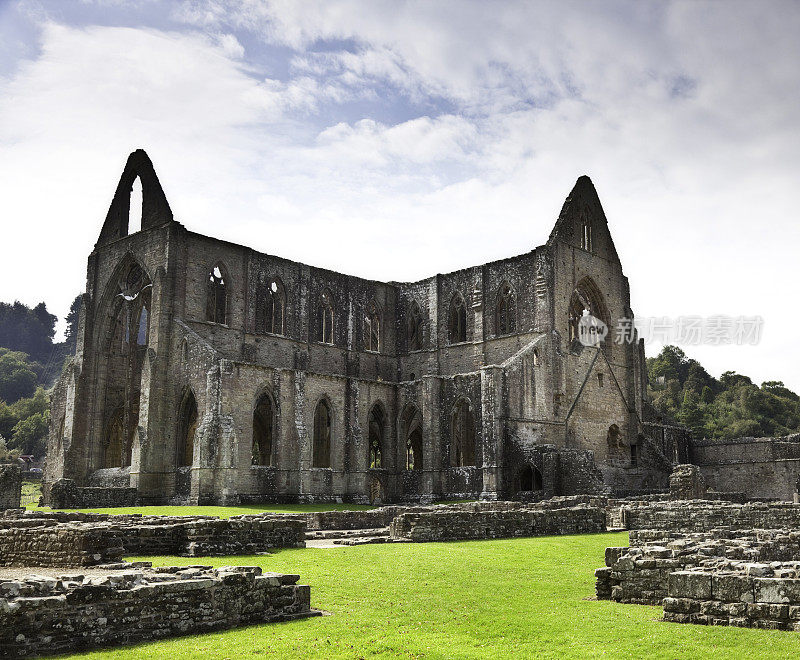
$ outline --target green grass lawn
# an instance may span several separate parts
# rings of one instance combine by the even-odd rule
[[[149,557],[156,564],[260,565],[264,570],[301,574],[301,583],[312,585],[312,605],[333,615],[288,623],[263,625],[85,654],[89,657],[137,658],[241,658],[265,656],[284,658],[364,658],[382,655],[401,658],[580,658],[592,657],[667,658],[796,658],[800,653],[800,636],[796,633],[660,623],[661,608],[593,601],[593,569],[602,565],[605,546],[628,544],[625,533],[452,543],[372,545],[332,549],[285,550],[269,556],[205,558]]]

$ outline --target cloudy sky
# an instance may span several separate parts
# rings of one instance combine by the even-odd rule
[[[591,176],[601,196],[640,318],[691,315],[762,316],[764,333],[757,346],[684,346],[715,375],[732,368],[758,381],[779,379],[800,391],[798,276],[800,239],[796,194],[800,181],[800,10],[798,2],[388,2],[134,1],[0,0],[0,216],[2,220],[0,301],[44,302],[62,318],[85,282],[85,260],[95,241],[126,157],[136,147],[147,149],[177,218],[189,228],[300,261],[374,279],[411,280],[527,251],[545,242],[566,195],[580,174]]]

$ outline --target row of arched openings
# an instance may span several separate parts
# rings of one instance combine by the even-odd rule
[[[271,397],[265,393],[257,401],[253,414],[252,466],[268,466],[272,465],[273,436],[276,425],[276,411]],[[453,466],[475,466],[475,421],[467,401],[461,399],[454,409],[452,416],[452,441],[451,462]],[[423,450],[423,427],[421,414],[417,406],[409,405],[402,414],[400,427],[401,441],[405,442],[405,470],[422,470],[424,465]],[[312,467],[331,468],[332,431],[333,423],[330,404],[323,398],[315,407],[313,427]],[[179,467],[193,465],[194,441],[199,419],[196,399],[189,389],[182,402],[179,421],[176,460]],[[385,436],[387,425],[387,417],[381,405],[377,404],[371,408],[368,419],[368,468],[378,469],[385,467],[384,458]]]
[[[277,277],[269,280],[261,273],[256,292],[256,308],[255,329],[256,333],[284,335],[286,331],[286,293],[283,285]],[[206,321],[222,324],[227,324],[228,304],[227,279],[222,263],[217,263],[208,274],[207,290]],[[509,284],[503,283],[499,289],[495,309],[495,335],[504,335],[516,332],[516,310],[514,294]],[[332,294],[326,289],[320,293],[317,303],[313,337],[316,342],[334,344],[334,306]],[[467,341],[467,310],[465,301],[461,294],[456,294],[451,301],[448,317],[448,339],[450,343],[461,343]],[[376,352],[381,351],[381,314],[375,301],[370,301],[365,309],[363,324],[365,350]],[[406,317],[406,339],[409,352],[423,348],[422,315],[417,301],[412,301]]]

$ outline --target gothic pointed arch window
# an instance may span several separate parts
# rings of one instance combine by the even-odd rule
[[[448,336],[450,344],[465,342],[467,338],[466,327],[466,306],[463,297],[457,293],[454,296],[450,304],[448,319]]]
[[[476,451],[475,442],[476,438],[474,417],[468,402],[462,398],[456,405],[452,413],[451,428],[451,437],[452,441],[451,452],[451,465],[455,467],[474,466]]]
[[[516,332],[516,313],[515,296],[509,284],[505,283],[499,287],[495,310],[495,329],[498,336],[511,334]]]
[[[270,466],[272,462],[273,436],[275,419],[273,402],[269,394],[264,393],[258,400],[253,413],[253,420],[252,465],[261,466]]]
[[[208,275],[207,284],[206,320],[215,323],[222,324],[226,324],[227,314],[227,293],[228,279],[225,273],[225,270],[221,263],[217,263],[211,270]]]
[[[334,309],[332,296],[328,290],[325,290],[320,294],[317,306],[315,337],[316,342],[328,344],[333,344],[334,340]]]
[[[178,432],[178,440],[176,450],[176,460],[179,467],[191,466],[194,461],[194,441],[199,419],[196,400],[192,391],[188,390],[182,402],[179,415]]]
[[[375,404],[369,412],[368,429],[369,456],[368,463],[369,468],[384,468],[382,459],[383,455],[383,444],[385,428],[385,416],[380,405]]]
[[[330,408],[328,404],[325,400],[321,400],[316,406],[314,418],[313,452],[312,461],[312,466],[319,468],[329,468],[331,464],[330,456],[331,452],[331,446],[332,424]]]
[[[260,277],[257,285],[256,300],[256,332],[261,334],[268,333],[279,335],[285,335],[286,298],[284,286],[279,278],[268,279]]]
[[[610,327],[610,317],[601,292],[597,286],[591,278],[585,277],[577,283],[571,297],[568,312],[569,334],[570,341],[578,340],[581,319],[586,315],[590,315]]]
[[[365,311],[364,326],[364,334],[365,350],[373,352],[379,352],[381,344],[381,318],[377,304],[372,300],[367,306]]]
[[[422,315],[419,306],[416,301],[412,301],[409,307],[406,322],[407,351],[414,351],[421,350],[423,346],[422,325]]]
[[[422,417],[418,408],[413,405],[409,405],[406,409],[403,416],[401,426],[402,435],[405,441],[406,455],[406,470],[423,470],[423,452]]]

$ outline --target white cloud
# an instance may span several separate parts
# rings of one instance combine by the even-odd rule
[[[177,217],[190,228],[292,258],[376,279],[412,279],[523,252],[545,241],[566,194],[579,174],[591,174],[606,208],[639,316],[724,313],[764,315],[766,336],[759,347],[686,349],[716,373],[733,367],[760,380],[782,378],[800,390],[800,378],[786,366],[800,362],[800,350],[783,336],[800,321],[800,311],[791,303],[800,230],[792,194],[800,173],[800,69],[800,12],[795,4],[776,3],[768,13],[754,3],[557,3],[193,2],[166,5],[187,28],[68,27],[50,22],[42,26],[41,52],[0,83],[0,192],[4,217],[14,218],[15,245],[36,245],[36,259],[19,249],[5,258],[17,278],[0,282],[0,299],[52,300],[61,316],[83,280],[84,258],[95,239],[127,152],[140,145],[149,151]],[[264,78],[259,45],[279,49],[261,57],[284,57],[284,79]],[[369,114],[379,104],[397,109],[395,120]],[[40,264],[64,270],[65,276],[50,278]],[[39,248],[44,231],[53,245]]]

